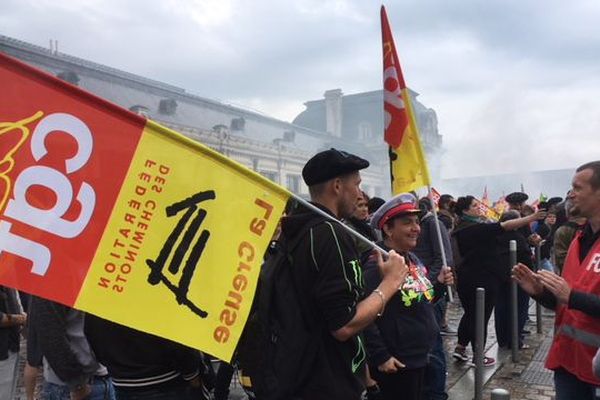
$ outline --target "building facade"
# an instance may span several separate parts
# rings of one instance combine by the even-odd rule
[[[306,161],[316,152],[333,147],[360,154],[371,162],[372,166],[363,172],[363,189],[371,195],[388,196],[390,187],[386,146],[383,142],[382,91],[343,96],[340,90],[326,91],[324,100],[306,102],[307,109],[291,123],[189,93],[184,89],[62,53],[5,36],[0,36],[0,51],[45,71],[109,101],[156,121],[222,153],[303,197],[308,197],[308,191],[301,177],[301,170]],[[428,126],[434,134],[425,136],[425,148],[430,144],[439,147],[442,138],[437,133],[437,123],[434,112],[415,102],[419,122],[423,127]]]

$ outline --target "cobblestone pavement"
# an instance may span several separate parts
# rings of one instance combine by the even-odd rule
[[[495,371],[489,380],[485,383],[483,399],[490,399],[490,394],[493,389],[500,388],[508,390],[511,395],[511,400],[549,400],[554,399],[554,392],[551,372],[542,368],[551,342],[554,316],[548,310],[543,310],[543,333],[537,335],[535,321],[535,306],[529,310],[532,322],[527,324],[525,328],[533,332],[525,338],[525,343],[530,347],[519,351],[519,362],[512,363],[510,350],[503,350],[498,352],[498,363]],[[461,398],[473,399],[472,380],[472,370],[464,363],[457,363],[451,356],[457,341],[456,336],[444,336],[444,343],[447,354],[448,376],[447,382],[449,390],[458,387],[467,392],[450,398],[450,400]],[[18,368],[21,372],[17,374],[12,400],[26,400],[23,386],[22,373],[24,365],[24,345],[20,356],[18,363]],[[456,331],[462,312],[456,295],[455,302],[449,305],[447,314],[450,327]],[[235,400],[246,399],[236,378],[232,380],[230,399]],[[493,321],[493,317],[488,328],[488,337],[487,350],[493,349],[496,342]]]
[[[496,370],[484,386],[483,399],[490,399],[491,391],[496,388],[500,388],[510,391],[510,400],[549,400],[554,399],[553,374],[543,367],[552,338],[554,314],[547,310],[542,310],[542,334],[536,334],[535,306],[531,306],[530,311],[530,320],[524,328],[532,333],[525,336],[525,342],[530,348],[519,350],[519,359],[518,363],[513,363],[510,349],[498,351]],[[444,341],[448,364],[448,385],[450,389],[462,379],[466,379],[467,369],[463,364],[455,362],[451,356],[457,341],[456,336],[445,336]],[[455,302],[449,305],[447,314],[450,326],[456,331],[462,312],[456,295]],[[494,347],[496,342],[493,315],[488,327],[488,338],[486,350]],[[473,399],[473,390],[470,396],[465,396],[465,398]]]

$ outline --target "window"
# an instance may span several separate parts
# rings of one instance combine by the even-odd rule
[[[70,83],[76,86],[79,84],[80,80],[79,76],[75,72],[71,71],[64,71],[57,74],[57,77],[60,79]]]
[[[370,123],[365,121],[362,122],[358,124],[358,139],[362,141],[372,140],[372,128]]]
[[[177,106],[177,102],[173,99],[167,98],[169,99],[161,99],[159,103],[159,111],[161,114],[168,115],[174,115],[176,112]]]
[[[240,118],[233,118],[231,121],[231,130],[234,131],[243,131],[245,127],[245,119],[242,117],[238,117]]]
[[[287,188],[292,192],[296,194],[300,192],[300,176],[298,175],[287,175],[286,184]]]
[[[277,173],[272,171],[259,171],[260,174],[266,178],[274,182],[277,182]]]

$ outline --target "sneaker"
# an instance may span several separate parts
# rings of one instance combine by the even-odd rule
[[[457,331],[452,330],[449,326],[444,326],[440,328],[440,334],[443,336],[455,336],[457,335]]]
[[[467,356],[466,348],[461,348],[457,346],[455,349],[453,354],[451,355],[458,361],[468,361],[469,359],[468,354]]]
[[[492,366],[496,364],[496,360],[494,358],[490,357],[484,356],[483,365],[484,367],[488,367]],[[472,360],[467,364],[471,367],[475,367],[475,364],[474,360]]]

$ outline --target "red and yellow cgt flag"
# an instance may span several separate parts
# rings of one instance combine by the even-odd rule
[[[386,14],[385,7],[381,6],[381,15],[383,51],[384,116],[385,130],[385,140],[389,146],[390,168],[393,194],[412,191],[431,184],[428,168],[420,140],[418,129],[411,102],[408,89],[405,83],[396,51],[393,38]]]
[[[494,221],[498,221],[500,219],[500,215],[495,209],[491,208],[483,201],[476,199],[475,200],[479,208],[481,215],[485,217],[486,219]]]
[[[276,227],[290,193],[242,166],[198,143],[0,53],[0,262],[0,284],[26,291],[140,330],[164,337],[207,352],[226,360],[231,358],[250,309],[264,252]]]

